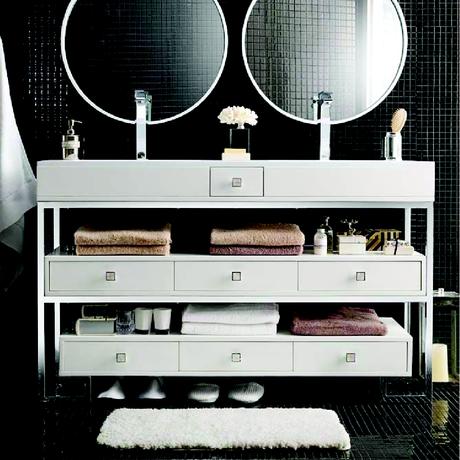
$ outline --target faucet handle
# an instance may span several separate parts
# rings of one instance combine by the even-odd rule
[[[327,91],[322,91],[318,93],[318,100],[323,101],[331,102],[333,101],[332,94],[334,93]]]

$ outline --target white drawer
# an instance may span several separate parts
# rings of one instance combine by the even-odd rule
[[[261,291],[265,293],[276,292],[289,292],[297,290],[297,262],[242,262],[234,261],[219,262],[175,262],[175,291],[217,291],[236,292]]]
[[[294,372],[299,373],[304,373],[309,375],[340,376],[356,375],[363,376],[406,376],[411,374],[411,357],[409,357],[409,342],[347,342],[314,342],[294,343]]]
[[[113,201],[147,201],[161,197],[167,198],[190,197],[209,197],[209,168],[204,162],[197,162],[185,164],[179,161],[147,161],[93,160],[89,161],[81,160],[72,162],[52,161],[40,162],[38,169],[38,195],[40,200],[51,201],[84,201],[88,200]]]
[[[406,201],[426,199],[431,202],[434,198],[434,163],[415,161],[393,162],[357,161],[337,161],[321,162],[315,160],[300,162],[268,162],[264,169],[265,197],[309,197],[315,200],[360,201],[378,201],[382,199],[393,199]]]
[[[180,364],[179,366],[181,371],[218,371],[239,372],[262,371],[272,372],[287,371],[292,371],[292,343],[254,342],[184,342],[180,344]]]
[[[160,372],[178,371],[178,342],[141,342],[113,341],[68,341],[61,338],[60,347],[60,368],[59,372],[61,376],[94,375],[151,375]]]
[[[406,262],[362,262],[358,261],[326,262],[299,262],[299,290],[313,292],[320,294],[340,293],[358,295],[364,295],[372,293],[397,294],[409,293],[414,294],[422,294],[423,287],[422,278],[422,261]]]
[[[173,290],[174,267],[172,262],[133,261],[83,261],[50,261],[46,285],[48,288],[46,293],[60,292],[75,293],[80,295],[85,292],[95,295],[130,293],[169,291]]]
[[[211,178],[210,183],[211,183],[210,196],[223,197],[229,197],[238,196],[242,197],[259,196],[263,196],[263,168],[251,167],[243,168],[221,167],[215,167],[210,169]]]

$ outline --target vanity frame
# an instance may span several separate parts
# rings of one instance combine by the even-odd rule
[[[56,394],[56,388],[49,388],[48,373],[60,367],[60,376],[78,375],[271,376],[412,376],[411,304],[417,303],[420,323],[418,370],[424,376],[427,394],[432,392],[431,359],[433,316],[433,232],[434,162],[332,161],[261,161],[239,162],[207,161],[76,161],[43,161],[38,164],[38,380],[40,395],[45,398]],[[174,254],[165,257],[135,256],[75,256],[60,254],[60,209],[86,209],[104,208],[127,209],[194,208],[227,209],[239,208],[350,209],[402,209],[405,217],[405,239],[410,241],[412,209],[426,210],[426,255],[402,256],[387,256],[372,254],[353,256],[336,255],[320,256],[223,256]],[[260,302],[265,301],[299,303],[351,302],[356,303],[401,303],[404,307],[404,328],[388,318],[389,335],[381,337],[317,337],[295,336],[281,333],[275,336],[243,337],[189,336],[172,334],[168,336],[61,336],[60,325],[61,303]],[[392,262],[420,264],[420,286],[412,291],[343,291],[313,291],[302,284],[301,270],[311,268],[313,264],[371,264],[376,260],[380,264]],[[172,285],[166,292],[158,291],[95,289],[80,288],[66,285],[67,278],[55,263],[84,274],[75,264],[104,264],[108,261],[118,263],[172,264]],[[275,268],[281,263],[290,265],[285,277],[288,286],[268,292],[257,284],[262,280],[253,277],[256,289],[215,288],[205,279],[201,288],[192,291],[180,274],[191,264],[204,264],[214,272],[212,264],[223,263],[232,271],[232,264],[265,264]],[[340,370],[329,372],[301,360],[303,352],[316,353],[326,343],[345,352],[350,341],[358,347],[375,347],[377,360],[385,358],[387,344],[404,346],[405,369],[394,373],[364,367],[353,373]],[[92,353],[96,350],[113,353],[118,342],[133,347],[165,346],[164,356],[170,356],[169,362],[177,360],[177,367],[155,371],[136,366],[118,374],[109,369],[86,368],[77,361],[83,352]],[[241,371],[234,367],[212,368],[213,353],[209,353],[209,361],[193,362],[192,356],[207,356],[207,350],[221,349],[238,362],[233,344],[245,344],[254,363]],[[45,315],[54,315],[53,337],[45,337]],[[46,360],[45,342],[54,342],[54,363]],[[276,346],[271,356],[275,356],[273,368],[269,368],[263,350]],[[52,236],[54,252],[45,255],[45,235]],[[52,212],[52,226],[45,225],[45,212]]]

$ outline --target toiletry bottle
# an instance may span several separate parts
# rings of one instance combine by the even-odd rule
[[[324,229],[327,237],[327,252],[331,254],[333,253],[333,241],[334,243],[333,234],[333,230],[331,226],[329,224],[329,217],[325,217],[325,222],[319,227]]]
[[[80,121],[71,119],[68,122],[68,129],[66,134],[62,136],[62,151],[64,160],[79,160],[78,156],[80,144],[79,135],[75,135],[74,124],[77,123],[81,123]]]
[[[328,239],[324,228],[319,228],[314,236],[314,255],[327,255]]]

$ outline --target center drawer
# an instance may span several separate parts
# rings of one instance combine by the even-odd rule
[[[326,262],[317,261],[313,262],[299,262],[299,290],[323,294],[340,293],[357,295],[374,294],[380,293],[385,294],[423,294],[423,266],[421,261],[374,261],[352,261]]]
[[[175,262],[175,291],[222,291],[237,292],[262,291],[266,293],[275,292],[291,292],[297,290],[297,262],[240,262],[236,261],[214,262],[192,262]]]
[[[217,197],[230,197],[237,196],[242,197],[263,196],[263,168],[253,167],[238,168],[228,167],[214,167],[210,169],[210,196]]]
[[[163,291],[173,291],[174,266],[172,262],[134,261],[83,261],[50,261],[46,279],[47,293],[57,292],[61,293],[65,292],[70,295],[74,293],[80,295],[85,292],[95,295],[117,294],[135,292],[136,294]]]
[[[181,371],[212,371],[216,372],[223,371],[236,372],[265,371],[269,372],[284,371],[292,371],[292,343],[254,342],[180,342],[180,364],[179,366]]]
[[[146,342],[108,341],[84,341],[80,340],[76,341],[61,339],[60,346],[60,368],[59,372],[60,376],[109,375],[151,375],[156,372],[169,372],[178,370],[178,342]]]

